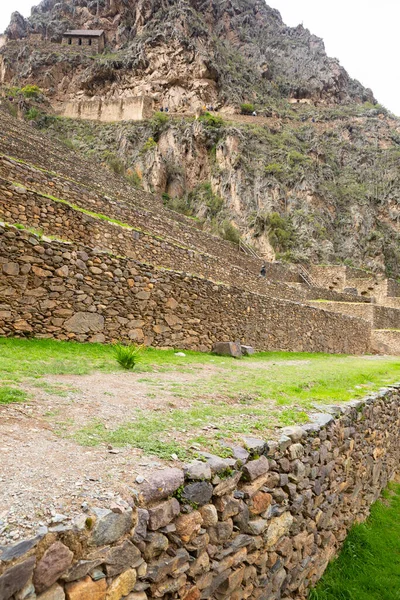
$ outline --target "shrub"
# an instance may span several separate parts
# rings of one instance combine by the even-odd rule
[[[168,120],[168,116],[166,113],[162,112],[157,112],[153,115],[152,120],[153,124],[156,125],[160,126],[166,124]]]
[[[224,124],[224,120],[220,117],[216,115],[212,115],[211,113],[207,112],[206,112],[199,117],[199,121],[203,122],[206,126],[215,128],[219,128],[223,126]]]
[[[157,144],[153,138],[154,137],[149,137],[145,143],[144,144],[140,152],[142,154],[143,154],[157,147]]]
[[[21,89],[21,92],[25,98],[37,98],[39,95],[41,91],[39,87],[35,85],[27,85]]]
[[[112,155],[108,157],[107,161],[111,169],[117,174],[124,174],[125,170],[125,167],[123,162],[118,156]]]
[[[265,172],[272,175],[276,176],[282,174],[285,170],[283,165],[279,163],[271,163],[265,167]]]
[[[130,184],[137,188],[141,188],[142,186],[142,182],[140,178],[140,177],[136,171],[133,171],[126,175],[126,179],[128,180]]]
[[[222,235],[223,239],[224,239],[238,245],[240,241],[240,235],[239,231],[230,221],[226,220],[225,220],[222,225]]]
[[[243,115],[250,115],[255,111],[255,107],[254,104],[250,103],[242,103],[240,107],[242,116]]]
[[[125,346],[118,343],[115,347],[115,353],[116,359],[119,365],[123,368],[127,370],[132,370],[135,366],[138,361],[143,350],[143,346],[137,346],[133,345]]]
[[[27,112],[25,116],[27,120],[34,120],[38,118],[40,114],[39,110],[37,108],[33,107],[31,107]]]

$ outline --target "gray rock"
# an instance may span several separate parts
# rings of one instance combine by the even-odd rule
[[[198,482],[192,483],[186,486],[183,491],[182,496],[183,499],[200,506],[207,504],[211,500],[213,493],[213,485],[205,481]]]
[[[334,421],[334,417],[330,414],[324,413],[310,413],[309,417],[313,424],[315,424],[320,427],[325,427]]]
[[[165,579],[168,575],[172,575],[176,576],[177,570],[179,569],[188,562],[190,557],[188,552],[182,548],[177,550],[175,557],[165,559],[149,565],[147,571],[146,578],[150,580],[151,582],[156,583]],[[186,567],[189,568],[189,563]]]
[[[0,561],[7,562],[13,560],[13,559],[21,557],[31,549],[36,546],[43,536],[39,535],[34,538],[20,542],[10,547],[6,547],[0,554]]]
[[[102,558],[92,560],[81,560],[72,566],[65,576],[62,577],[63,581],[67,582],[71,582],[76,581],[83,578],[93,569],[102,563]]]
[[[205,464],[210,468],[212,475],[220,473],[227,469],[231,468],[231,460],[222,458],[218,456],[205,452],[200,452],[199,454],[208,460]]]
[[[285,452],[292,442],[291,438],[285,435],[283,435],[279,438],[278,445],[279,443],[279,448],[281,452]]]
[[[250,455],[250,454],[246,449],[241,446],[230,446],[232,452],[235,459],[240,460],[242,464],[246,463]]]
[[[116,513],[108,509],[95,509],[93,511],[96,516],[96,521],[92,533],[90,541],[93,544],[97,546],[106,545],[114,542],[130,531],[133,525],[132,520],[132,510],[130,509],[122,513]]]
[[[241,351],[244,357],[245,356],[251,356],[251,355],[255,354],[255,350],[252,346],[242,345],[241,346]]]
[[[230,356],[236,358],[240,358],[242,355],[240,342],[216,342],[213,346],[212,350],[214,354],[225,356]]]
[[[12,567],[0,576],[0,596],[1,600],[8,600],[17,592],[25,587],[32,575],[34,566],[36,561],[35,557],[31,557],[25,561]]]
[[[145,509],[139,508],[137,514],[137,523],[134,530],[133,536],[132,538],[134,542],[140,542],[146,537],[147,533],[147,528],[149,520],[149,512]]]
[[[303,428],[299,426],[292,426],[290,427],[286,427],[282,429],[282,434],[288,437],[293,441],[291,442],[299,442],[304,436],[305,438],[305,432]]]
[[[243,471],[244,477],[247,481],[252,481],[258,477],[268,472],[269,468],[269,461],[265,456],[261,456],[259,459],[247,462],[247,464],[243,467]]]
[[[218,497],[227,494],[231,493],[235,490],[242,475],[241,471],[234,473],[232,477],[229,477],[217,485],[214,489],[213,495]]]
[[[257,438],[249,436],[243,436],[242,438],[246,449],[250,452],[251,455],[261,455],[268,450],[267,444],[264,440]]]
[[[196,460],[184,466],[184,474],[187,479],[196,480],[206,480],[211,479],[212,475],[210,465],[204,462]]]
[[[141,554],[138,548],[132,544],[129,540],[125,540],[123,543],[112,548],[107,554],[104,561],[107,577],[114,577],[127,569],[139,566],[143,561]]]
[[[170,523],[180,512],[180,506],[178,501],[175,497],[170,499],[154,507],[148,509],[149,515],[149,519],[148,528],[153,531],[164,527]]]
[[[173,468],[168,468],[155,473],[149,477],[147,482],[143,484],[140,490],[139,497],[141,503],[147,503],[154,502],[165,499],[172,495],[184,482],[184,474],[181,469]]]

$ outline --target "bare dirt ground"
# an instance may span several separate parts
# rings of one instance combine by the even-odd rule
[[[32,396],[29,403],[0,406],[0,545],[22,538],[55,516],[56,524],[66,512],[69,517],[82,512],[81,505],[85,502],[97,506],[123,500],[131,503],[133,486],[138,475],[145,477],[151,471],[178,463],[145,456],[141,450],[133,448],[112,448],[105,444],[95,447],[82,446],[68,436],[71,429],[76,430],[97,419],[111,429],[133,418],[138,410],[161,411],[167,407],[182,408],[190,404],[190,400],[177,397],[169,390],[159,389],[155,393],[151,383],[183,383],[200,381],[215,371],[214,366],[206,365],[197,368],[193,373],[96,373],[84,376],[70,375],[47,376],[40,380],[41,388],[30,384],[23,387]]]

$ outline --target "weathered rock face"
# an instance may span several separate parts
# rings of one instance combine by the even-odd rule
[[[191,0],[179,3],[163,3],[158,0],[141,0],[133,5],[120,0],[96,3],[89,0],[70,0],[56,3],[45,0],[32,10],[32,16],[26,20],[15,12],[7,32],[10,39],[23,39],[28,32],[42,34],[55,41],[60,41],[63,31],[72,28],[105,29],[109,46],[122,52],[119,56],[108,64],[91,64],[83,60],[79,69],[76,60],[73,66],[73,82],[56,81],[65,93],[80,89],[88,93],[106,93],[111,97],[129,85],[129,95],[145,94],[153,96],[160,104],[174,108],[214,103],[229,104],[249,99],[249,87],[253,88],[251,97],[263,97],[266,93],[297,98],[313,98],[338,102],[372,100],[372,93],[350,78],[337,61],[326,56],[323,42],[301,26],[290,28],[283,23],[278,11],[270,8],[261,0],[232,0],[222,5],[215,1],[204,4]],[[48,80],[58,75],[57,60],[53,55],[53,66],[45,50],[42,58],[26,59],[37,75],[47,73]],[[49,68],[44,71],[40,66],[47,63]]]
[[[286,598],[305,600],[309,589],[321,576],[331,558],[337,554],[349,528],[367,516],[371,505],[399,467],[398,433],[400,391],[393,387],[368,398],[336,407],[337,417],[327,414],[315,414],[312,422],[302,427],[284,428],[278,441],[244,438],[241,459],[225,459],[208,454],[202,473],[196,461],[182,468],[155,471],[149,482],[132,491],[135,501],[145,501],[147,508],[132,508],[109,519],[111,512],[88,507],[81,527],[67,527],[61,532],[50,530],[39,538],[0,551],[0,600],[123,600],[177,599],[186,600],[248,598],[252,600]],[[205,485],[209,492],[205,505],[197,507],[195,497],[185,495],[185,490],[194,485]],[[228,460],[234,468],[227,477],[221,468]],[[190,483],[201,475],[203,480]]]

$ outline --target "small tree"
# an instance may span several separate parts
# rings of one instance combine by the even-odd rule
[[[250,103],[242,103],[240,107],[242,116],[243,115],[250,115],[255,111],[255,107],[254,104]]]

